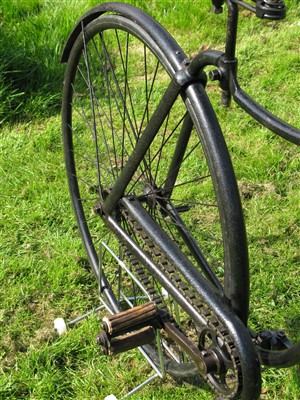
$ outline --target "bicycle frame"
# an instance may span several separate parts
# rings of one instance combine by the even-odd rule
[[[228,105],[230,97],[250,115],[263,125],[285,139],[296,144],[300,145],[300,130],[291,126],[273,115],[257,103],[240,88],[237,77],[237,60],[235,56],[238,18],[238,5],[244,2],[234,0],[228,0],[228,19],[225,52],[210,50],[204,51],[196,56],[190,61],[182,58],[179,65],[178,57],[174,58],[174,67],[175,75],[163,97],[160,104],[138,142],[134,152],[105,201],[102,211],[107,224],[117,236],[129,246],[134,254],[145,262],[158,280],[163,279],[160,273],[146,256],[140,253],[139,249],[119,226],[111,214],[138,166],[141,162],[148,147],[158,131],[174,102],[180,94],[184,99],[187,92],[191,98],[196,93],[201,96],[201,113],[208,113],[213,112],[208,105],[205,89],[206,79],[204,68],[208,66],[214,66],[218,68],[215,72],[215,79],[219,80],[223,95],[224,105]],[[206,297],[207,303],[219,313],[220,318],[232,326],[233,335],[240,339],[243,329],[237,316],[247,325],[247,321],[249,297],[249,281],[247,260],[242,262],[239,270],[231,271],[232,276],[241,278],[239,292],[232,295],[227,292],[225,281],[225,296],[232,300],[233,296],[240,296],[239,301],[242,305],[236,308],[233,301],[233,309],[224,304],[223,299],[213,291],[200,274],[195,276],[188,271],[186,260],[181,260],[179,255],[174,259],[174,263],[181,272],[186,275],[186,279],[191,280],[199,292]],[[105,4],[97,6],[85,15],[70,35],[62,57],[63,62],[68,60],[69,53],[74,42],[84,26],[105,12],[113,10],[130,19],[135,19],[134,13],[128,14],[121,3],[112,3],[109,10]],[[290,349],[274,354],[265,350],[257,350],[261,363],[278,367],[287,367],[300,361],[300,341]],[[172,255],[176,250],[171,243],[162,237],[157,239],[153,222],[147,218],[139,204],[133,200],[128,199],[123,201],[126,207],[145,228],[154,241],[159,239],[159,246],[168,246],[167,253]],[[183,297],[167,282],[163,282],[170,292],[181,298],[183,308],[188,307]],[[247,359],[247,352],[252,347],[239,342],[240,350],[245,363]],[[221,207],[226,207],[230,210],[228,214],[233,216],[235,207],[240,207],[239,200],[234,204],[225,204]],[[180,151],[175,153],[172,165],[176,165],[181,155]],[[168,43],[170,52],[176,52],[176,47],[170,39]],[[219,126],[205,126],[206,131],[213,133]],[[135,11],[141,21],[144,17],[143,12]],[[173,171],[169,171],[169,180],[174,179]],[[177,219],[174,210],[170,210],[170,215]],[[188,132],[188,128],[181,140],[185,141]],[[234,221],[236,225],[235,231],[239,232],[238,221]],[[234,178],[226,187],[236,184]],[[199,124],[201,131],[201,121],[194,122]],[[242,340],[247,342],[248,335]],[[151,32],[151,25],[146,27]],[[198,91],[193,91],[196,85]],[[220,6],[225,2],[219,1]],[[105,281],[102,286],[106,286]]]

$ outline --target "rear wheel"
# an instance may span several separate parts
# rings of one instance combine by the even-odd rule
[[[84,29],[72,48],[65,76],[63,103],[63,127],[65,158],[70,191],[77,220],[88,257],[95,275],[108,283],[112,294],[107,299],[108,305],[113,312],[152,300],[169,315],[170,320],[192,341],[201,348],[205,348],[203,326],[196,325],[190,317],[126,246],[118,240],[106,226],[102,206],[132,154],[136,145],[170,82],[174,71],[164,49],[164,42],[157,44],[141,26],[121,16],[109,15],[93,21]],[[237,254],[246,251],[238,243],[234,248],[230,242],[230,227],[221,207],[224,188],[220,188],[218,165],[214,165],[207,154],[210,150],[209,142],[202,146],[200,138],[202,134],[195,126],[183,100],[180,96],[175,102],[124,191],[122,198],[133,198],[139,202],[155,222],[219,291],[223,292],[224,285],[232,280],[226,267],[227,258],[235,259],[232,250]],[[149,239],[143,229],[126,210],[120,199],[111,215],[133,240],[161,269],[168,279],[173,280],[200,314],[202,305],[198,303],[188,285],[172,268],[171,258]],[[211,344],[228,360],[221,372],[208,375],[208,382],[222,395],[233,398],[241,389],[241,378],[235,356],[231,355],[231,340],[219,324]],[[183,350],[165,337],[162,347],[165,368],[171,375],[182,378],[197,375],[197,369]],[[224,166],[224,159],[229,156],[226,151],[219,155],[216,151],[214,157]],[[148,347],[149,352],[154,359],[159,360],[159,350]],[[213,316],[207,313],[207,323]],[[238,213],[237,217],[242,221],[242,215]],[[225,163],[230,166],[230,161],[225,159]]]

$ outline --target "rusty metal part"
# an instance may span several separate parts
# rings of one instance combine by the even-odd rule
[[[198,347],[192,342],[181,332],[170,323],[168,322],[163,324],[163,328],[166,332],[170,338],[171,338],[187,353],[197,366],[201,374],[204,375],[211,372],[217,372],[218,368],[219,361],[216,355],[212,352],[200,351]]]

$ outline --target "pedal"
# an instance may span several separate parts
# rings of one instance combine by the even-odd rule
[[[285,350],[291,347],[293,345],[292,344],[287,337],[283,331],[279,330],[270,331],[270,330],[260,332],[256,337],[255,340],[257,345],[262,348],[268,350],[275,350],[279,351],[281,350]]]
[[[111,316],[103,318],[102,329],[97,336],[96,340],[97,344],[101,345],[103,353],[107,355],[114,355],[134,348],[153,343],[155,339],[155,329],[161,329],[161,324],[160,320],[161,316],[160,313],[154,302],[149,302],[135,307]]]
[[[132,333],[115,338],[110,338],[105,331],[100,331],[96,339],[96,343],[100,345],[102,349],[103,354],[111,356],[123,352],[130,350],[134,348],[140,347],[144,345],[153,343],[155,339],[155,331],[153,327],[149,326],[141,329]]]
[[[152,326],[157,328],[161,328],[160,319],[160,313],[155,303],[153,302],[148,302],[111,316],[103,318],[102,329],[112,338],[118,336],[122,334],[128,333],[146,326]]]

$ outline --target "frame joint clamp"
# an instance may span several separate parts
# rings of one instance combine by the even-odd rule
[[[199,82],[200,83],[205,87],[207,82],[207,77],[206,73],[202,70],[197,72],[195,75],[191,75],[188,71],[188,67],[190,64],[190,60],[186,58],[183,62],[183,68],[176,72],[173,79],[174,79],[177,84],[181,87],[182,87],[195,83]]]

